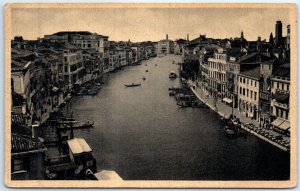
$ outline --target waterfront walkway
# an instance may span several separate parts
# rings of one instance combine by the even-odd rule
[[[254,124],[256,128],[258,128],[265,133],[265,132],[273,136],[274,137],[281,135],[283,139],[283,141],[290,143],[290,137],[278,133],[272,130],[273,129],[260,128],[260,125],[258,121],[247,117],[240,112],[237,108],[233,108],[230,106],[219,100],[215,101],[216,100],[203,91],[195,82],[190,81],[187,83],[191,84],[191,89],[196,96],[197,96],[199,100],[203,102],[211,109],[216,112],[221,116],[229,118],[233,111],[233,115],[237,116],[243,124],[250,123]],[[275,141],[273,141],[259,134],[254,131],[249,130],[251,129],[246,129],[247,131],[256,136],[283,150],[287,151],[288,149]]]

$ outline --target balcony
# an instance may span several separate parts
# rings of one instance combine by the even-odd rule
[[[289,110],[289,104],[282,103],[274,101],[273,104],[274,106],[279,107],[284,109]]]

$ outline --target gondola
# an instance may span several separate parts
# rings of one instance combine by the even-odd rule
[[[124,84],[125,87],[130,87],[141,86],[141,83],[136,84],[134,83],[130,84]]]

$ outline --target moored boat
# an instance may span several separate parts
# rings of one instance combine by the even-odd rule
[[[141,86],[141,83],[134,83],[130,84],[124,84],[125,87],[130,87]]]
[[[91,121],[87,120],[86,122],[78,124],[78,125],[72,127],[77,128],[84,128],[93,127],[94,123],[95,122]]]
[[[177,74],[173,71],[172,70],[169,74],[169,78],[172,79],[177,78]]]

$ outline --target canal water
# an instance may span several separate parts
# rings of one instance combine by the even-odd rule
[[[182,61],[180,56],[171,55],[171,56],[158,57],[143,61],[141,65],[135,66],[129,66],[115,73],[106,74],[104,87],[97,96],[79,96],[72,98],[71,109],[75,118],[81,121],[91,120],[95,122],[95,127],[88,130],[78,130],[74,132],[75,136],[85,138],[92,148],[97,161],[98,170],[115,170],[124,180],[284,180],[289,179],[289,154],[278,149],[251,135],[234,139],[227,137],[220,126],[217,114],[205,108],[180,108],[176,105],[175,98],[168,95],[168,87],[179,86],[179,79],[171,80],[167,76],[172,69],[178,73],[178,65],[173,63],[173,59],[176,63]],[[141,83],[141,87],[124,87],[125,83]]]

